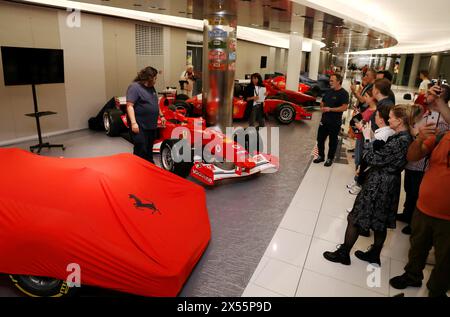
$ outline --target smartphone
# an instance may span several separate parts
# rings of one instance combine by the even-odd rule
[[[426,124],[434,124],[436,126],[438,125],[439,117],[439,113],[437,113],[433,111],[430,115],[427,116],[426,120]]]

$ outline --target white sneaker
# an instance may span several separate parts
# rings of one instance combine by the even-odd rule
[[[349,191],[350,194],[355,195],[359,194],[360,190],[361,192],[361,187],[357,185],[356,185],[352,187]]]
[[[353,188],[356,184],[357,186],[357,183],[354,179],[352,182],[346,185],[346,188],[349,189]]]

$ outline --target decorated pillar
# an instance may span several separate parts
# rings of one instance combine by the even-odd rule
[[[203,80],[204,86],[203,97],[204,113],[207,126],[214,127],[225,133],[227,127],[232,127],[233,93],[236,59],[237,31],[237,9],[236,0],[206,0],[205,3],[204,40],[205,40],[203,57],[205,68]]]

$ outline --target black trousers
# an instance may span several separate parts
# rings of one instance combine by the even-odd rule
[[[144,129],[140,128],[138,134],[131,133],[134,146],[133,154],[138,156],[154,164],[153,157],[153,144],[155,140],[156,134],[156,129]]]
[[[416,207],[416,203],[418,199],[420,186],[424,173],[423,171],[416,171],[405,169],[404,189],[406,194],[403,212],[404,218],[405,216],[405,221],[410,225],[412,217],[414,211]]]
[[[325,156],[324,150],[327,137],[329,138],[329,142],[328,159],[334,160],[335,154],[337,148],[338,142],[338,137],[340,129],[340,124],[335,124],[323,123],[321,122],[319,126],[317,139],[319,155],[320,157],[324,158]]]
[[[432,271],[427,284],[429,291],[429,296],[444,296],[450,286],[450,221],[429,216],[416,209],[413,214],[411,226],[412,232],[410,239],[410,247],[408,256],[409,260],[405,267],[405,271],[409,278],[415,281],[422,281],[423,277],[423,272],[430,249],[434,246],[436,263]]]
[[[265,125],[265,117],[263,108],[263,104],[256,104],[258,105],[254,105],[251,112],[249,120],[249,126],[254,126],[256,120],[258,123],[258,127],[264,127]]]

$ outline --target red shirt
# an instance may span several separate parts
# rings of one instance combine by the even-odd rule
[[[365,123],[369,122],[372,115],[376,110],[377,109],[372,110],[368,108],[361,114],[364,122]],[[359,134],[355,134],[356,139],[361,139],[363,138],[362,133],[357,133]]]
[[[423,178],[420,188],[417,206],[418,209],[429,216],[450,221],[450,132],[447,132],[436,147],[436,137],[434,136],[427,139],[423,144],[430,150],[432,150],[429,167]]]

